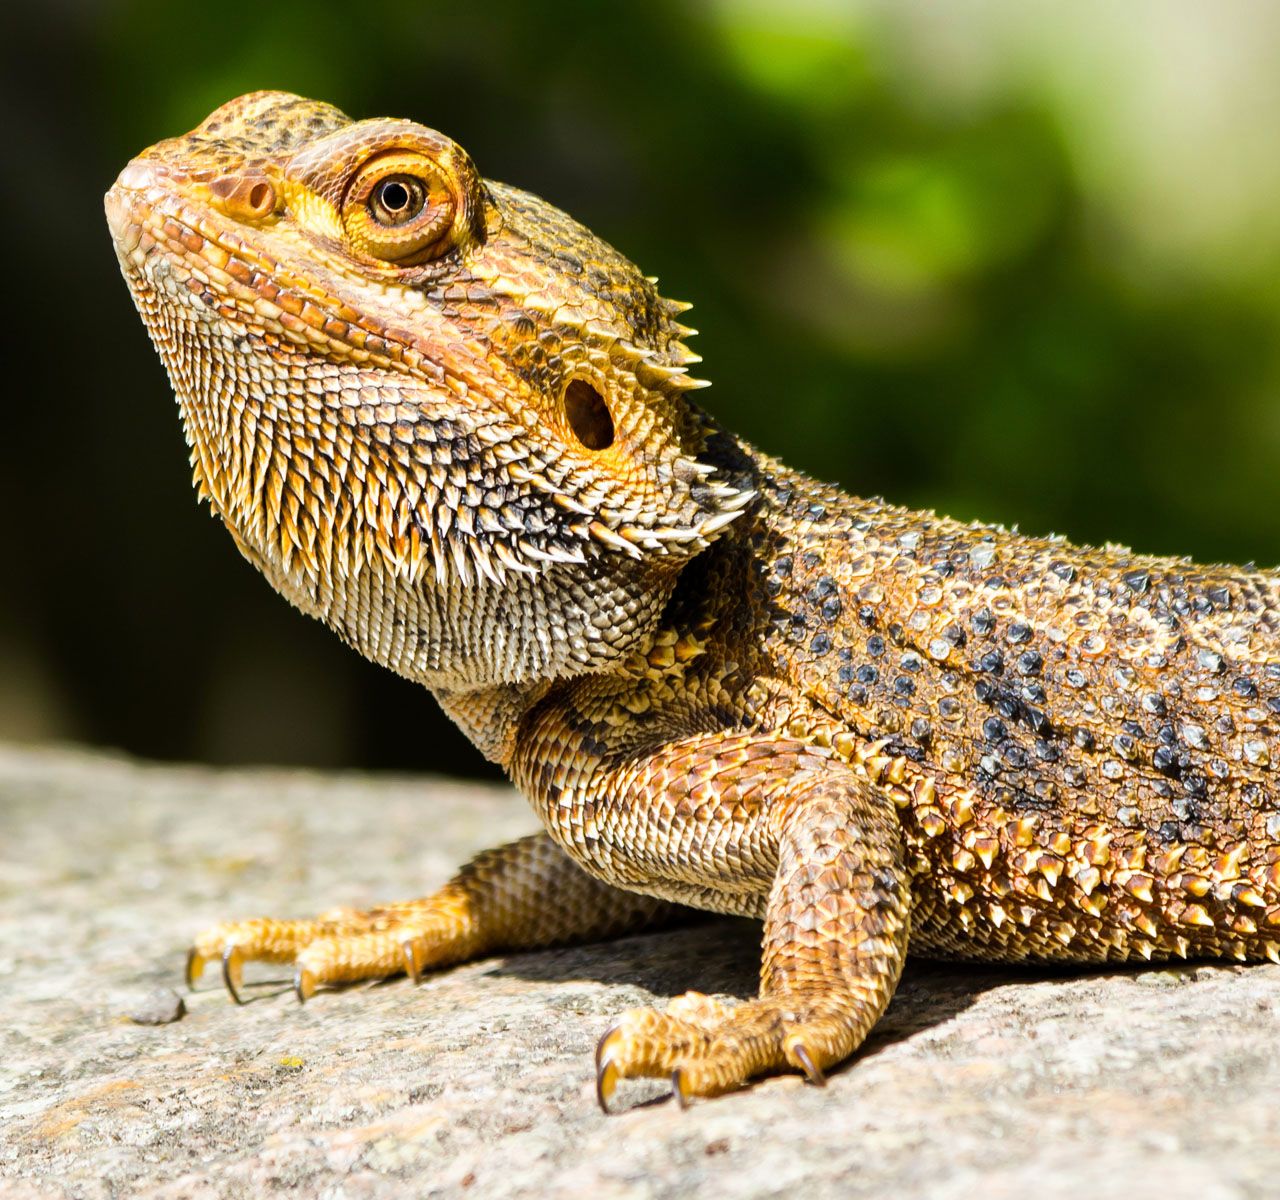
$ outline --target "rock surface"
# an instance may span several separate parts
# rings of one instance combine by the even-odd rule
[[[0,1197],[430,1196],[751,1197],[1189,1197],[1204,1200],[1275,1196],[1280,1188],[1280,967],[1203,966],[1072,974],[913,964],[871,1042],[824,1090],[784,1077],[681,1113],[656,1085],[623,1084],[623,1113],[606,1119],[594,1105],[591,1050],[614,1013],[691,989],[742,997],[753,990],[757,931],[748,923],[722,922],[597,946],[482,961],[410,985],[404,980],[319,995],[303,1009],[267,969],[245,1008],[231,1005],[212,971],[174,1024],[138,1025],[129,1015],[152,1010],[179,978],[189,936],[228,915],[295,914],[416,894],[440,882],[471,852],[533,828],[532,815],[511,791],[436,780],[147,766],[74,752],[0,749]]]

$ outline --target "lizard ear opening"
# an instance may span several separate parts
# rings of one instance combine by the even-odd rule
[[[605,401],[599,392],[587,381],[577,378],[570,381],[565,390],[563,400],[565,416],[572,431],[582,445],[591,450],[602,450],[608,448],[614,440],[614,422]]]

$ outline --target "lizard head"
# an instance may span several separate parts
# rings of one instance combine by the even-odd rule
[[[225,104],[188,135],[160,142],[130,162],[106,196],[108,218],[124,275],[177,394],[199,493],[226,523],[242,552],[296,605],[330,624],[367,656],[431,686],[449,689],[538,680],[588,671],[631,649],[653,628],[681,566],[742,512],[752,494],[717,458],[717,433],[691,402],[681,305],[663,299],[631,263],[560,211],[528,193],[483,179],[462,147],[431,129],[403,120],[352,121],[334,107],[278,92],[258,92]]]

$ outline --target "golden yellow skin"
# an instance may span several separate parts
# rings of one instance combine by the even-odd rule
[[[761,1071],[792,1067],[814,1079],[857,1048],[890,999],[908,949],[933,955],[1088,962],[1198,955],[1280,961],[1280,581],[1276,574],[1084,548],[858,500],[789,470],[727,434],[691,402],[681,311],[621,256],[544,201],[481,178],[463,150],[438,133],[402,120],[352,122],[329,105],[259,92],[226,104],[190,135],[157,144],[128,165],[106,201],[121,268],[176,389],[200,493],[276,589],[372,659],[422,683],[529,798],[546,832],[481,856],[437,895],[369,912],[223,924],[195,939],[189,976],[217,957],[234,995],[244,960],[294,962],[300,997],[322,985],[440,966],[494,951],[592,938],[677,918],[685,905],[764,920],[761,998],[731,1009],[692,993],[659,1012],[632,1010],[602,1040],[596,1065],[602,1103],[625,1076],[670,1075],[679,1098],[728,1090]]]

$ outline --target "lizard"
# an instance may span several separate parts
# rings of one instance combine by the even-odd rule
[[[236,1000],[247,961],[291,963],[299,1000],[321,987],[431,970],[490,954],[597,939],[675,922],[700,909],[763,922],[759,995],[734,1005],[693,992],[621,1014],[596,1048],[596,1089],[605,1109],[622,1079],[665,1078],[682,1105],[775,1072],[800,1072],[816,1085],[860,1046],[893,996],[907,953],[952,959],[1087,964],[1205,957],[1280,962],[1280,573],[1088,547],[861,499],[790,469],[731,433],[695,401],[685,311],[612,247],[541,198],[486,178],[452,139],[408,119],[351,120],[335,107],[281,92],[253,92],[221,106],[188,135],[160,141],[129,162],[105,197],[108,222],[128,288],[175,390],[198,493],[273,587],[368,658],[420,684],[529,800],[543,831],[479,856],[428,897],[301,920],[228,920],[194,938],[187,982],[217,961]]]

